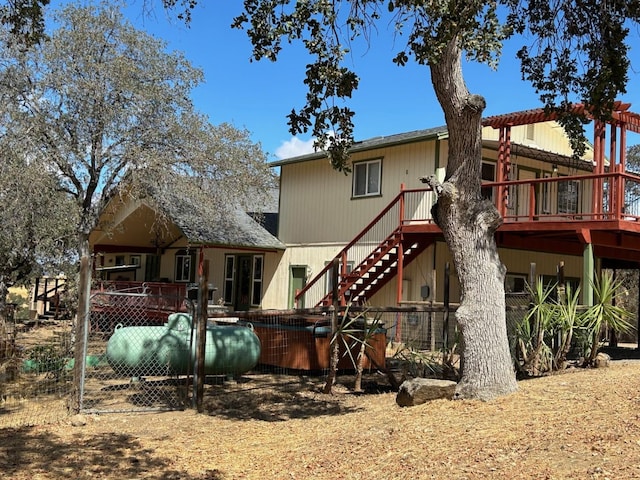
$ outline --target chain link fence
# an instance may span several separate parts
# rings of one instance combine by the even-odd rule
[[[9,305],[5,311],[0,313],[0,428],[16,427],[54,422],[66,417],[68,413],[68,403],[72,390],[73,351],[71,322],[66,320],[36,324],[36,322],[25,323],[16,321],[13,316],[13,306]]]
[[[198,334],[193,318],[194,304],[186,298],[153,294],[143,287],[133,289],[97,292],[91,298],[91,314],[86,323],[86,338],[83,342],[84,362],[80,384],[80,409],[86,413],[154,411],[183,409],[193,405],[196,389],[195,371]],[[229,312],[213,308],[205,330],[205,353],[203,360],[204,393],[209,404],[225,405],[239,395],[257,403],[264,388],[284,385],[301,374],[321,376],[328,372],[331,336],[331,315],[318,309],[274,311]],[[71,321],[59,321],[45,330],[50,333],[46,338],[37,336],[38,328],[9,335],[10,327],[3,334],[2,403],[0,407],[0,427],[47,423],[64,418],[73,390],[74,347]],[[361,309],[368,318],[359,328],[376,318],[376,328],[368,342],[365,368],[372,373],[394,367],[398,358],[394,345],[413,352],[436,353],[453,349],[457,342],[455,315],[456,305],[445,306],[423,303],[398,307]],[[507,298],[507,323],[510,330],[525,315],[529,302],[528,296],[510,294]],[[352,358],[357,354],[359,344],[351,342],[351,347],[342,346],[339,367],[341,371],[353,370]],[[10,379],[9,345],[11,340],[17,371]],[[357,309],[352,307],[350,314],[357,315]]]
[[[188,404],[189,375],[193,373],[191,369],[190,354],[193,338],[193,331],[190,320],[193,307],[189,300],[166,296],[154,295],[141,286],[123,291],[102,291],[91,296],[91,313],[85,328],[87,334],[83,346],[84,362],[80,384],[80,411],[87,413],[150,411],[181,409]],[[180,311],[175,312],[174,305],[181,305]]]

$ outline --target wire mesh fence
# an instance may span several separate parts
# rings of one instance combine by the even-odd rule
[[[157,411],[187,408],[194,403],[198,330],[193,303],[187,299],[151,294],[142,287],[125,291],[102,291],[91,296],[91,315],[87,320],[82,371],[80,407],[86,413]],[[259,397],[270,387],[286,385],[301,378],[322,378],[328,373],[331,342],[331,313],[326,309],[308,309],[277,311],[226,312],[216,308],[209,312],[205,333],[205,351],[202,375],[205,381],[205,395],[211,405],[228,405],[234,397],[259,404]],[[23,341],[36,331],[26,332],[16,350],[21,352],[17,378],[8,383],[7,369],[3,367],[2,402],[0,409],[0,427],[39,424],[64,418],[73,390],[74,345],[70,320],[47,329],[49,336],[45,338],[32,337],[29,344]],[[354,340],[375,318],[375,328],[368,333],[364,370],[373,373],[396,367],[398,356],[392,345],[401,345],[405,352],[441,352],[456,346],[455,304],[446,309],[442,304],[423,303],[386,308],[352,307],[348,315],[358,320],[352,326],[352,332],[341,337],[338,369],[344,373],[352,372],[361,344]],[[513,326],[526,312],[529,297],[507,298],[507,325]],[[3,334],[4,344],[9,336]]]
[[[184,408],[188,401],[188,376],[192,374],[190,357],[193,335],[190,312],[193,308],[188,300],[180,301],[173,297],[154,295],[142,287],[119,291],[102,291],[91,296],[91,312],[85,328],[87,333],[83,348],[84,356],[81,385],[80,408],[81,412],[124,412],[179,409]],[[175,311],[175,304],[181,304],[181,311]]]
[[[47,324],[26,324],[14,321],[10,311],[6,311],[0,317],[0,428],[16,427],[54,422],[66,417],[68,413],[68,403],[72,389],[73,350],[71,321],[62,320]]]

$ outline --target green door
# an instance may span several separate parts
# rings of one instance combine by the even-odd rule
[[[293,308],[295,305],[295,296],[297,292],[303,289],[306,285],[306,266],[291,266],[290,275],[290,280],[289,297],[288,304],[289,308]],[[304,297],[301,302],[300,301],[297,308],[305,308],[304,301]]]

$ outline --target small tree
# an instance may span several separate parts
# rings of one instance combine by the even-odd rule
[[[83,338],[85,321],[89,313],[91,254],[89,250],[89,234],[96,227],[100,213],[112,197],[125,191],[134,199],[144,194],[150,178],[158,186],[174,181],[176,174],[191,179],[183,184],[194,191],[192,195],[219,207],[211,213],[225,214],[225,206],[242,205],[271,186],[273,179],[260,146],[250,141],[248,133],[227,125],[213,126],[194,107],[190,98],[191,91],[203,78],[202,72],[194,67],[179,53],[167,53],[164,43],[137,29],[125,20],[117,5],[105,3],[98,7],[69,5],[53,15],[58,29],[30,50],[5,41],[0,68],[1,113],[7,124],[12,124],[5,134],[21,142],[28,159],[56,179],[61,190],[73,200],[74,208],[68,217],[75,219],[75,244],[80,262],[76,332],[78,338]],[[83,359],[81,342],[77,342],[75,369],[79,373]],[[119,189],[124,178],[128,179],[128,189]]]
[[[554,370],[561,370],[565,368],[568,355],[572,347],[574,339],[574,332],[584,327],[584,315],[579,311],[580,291],[579,286],[574,292],[569,284],[565,292],[561,295],[556,303],[554,315],[553,328],[555,335],[558,340],[554,357]]]
[[[555,312],[555,306],[552,300],[552,295],[557,285],[544,285],[541,278],[538,278],[534,287],[527,285],[527,289],[531,298],[530,308],[524,318],[516,325],[516,367],[519,372],[528,376],[534,376],[552,369],[553,354],[547,341],[552,330]]]

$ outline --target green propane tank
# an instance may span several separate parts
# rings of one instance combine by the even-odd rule
[[[196,355],[195,332],[192,346],[192,320],[190,315],[182,313],[173,313],[168,318],[168,322],[163,326],[118,326],[108,342],[106,352],[108,363],[118,374],[128,376],[146,376],[183,375],[192,373]],[[215,325],[207,326],[206,333],[205,362],[205,375],[237,375],[248,371],[255,367],[259,359],[261,348],[260,341],[250,325]]]

